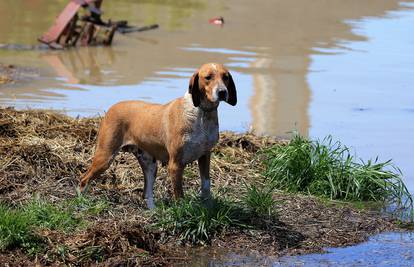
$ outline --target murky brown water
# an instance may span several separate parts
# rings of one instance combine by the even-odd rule
[[[413,128],[413,92],[408,90],[413,59],[407,57],[414,46],[411,41],[398,38],[376,54],[371,53],[371,47],[383,43],[396,28],[385,28],[388,32],[373,32],[379,42],[372,44],[371,36],[358,30],[366,20],[379,21],[380,27],[399,15],[390,15],[390,11],[413,14],[413,7],[398,0],[359,0],[231,1],[213,1],[191,0],[171,1],[104,1],[105,18],[126,19],[136,25],[159,23],[161,29],[124,36],[117,35],[113,47],[95,47],[64,51],[26,51],[0,50],[0,62],[39,68],[40,72],[35,80],[2,87],[0,91],[0,104],[20,107],[64,109],[71,115],[95,115],[104,111],[115,102],[126,99],[143,99],[156,102],[165,102],[182,95],[187,87],[188,79],[194,70],[203,63],[211,61],[223,62],[231,69],[235,77],[239,93],[239,105],[236,109],[223,105],[221,109],[221,129],[241,131],[252,129],[258,133],[285,137],[294,129],[305,135],[320,137],[330,133],[357,149],[364,157],[380,155],[384,158],[396,158],[405,172],[414,173],[414,169],[407,159],[413,156],[414,141],[409,141]],[[2,0],[0,4],[0,43],[37,44],[36,39],[48,28],[67,1],[25,0]],[[208,19],[219,15],[225,18],[226,23],[223,27],[207,24]],[[398,111],[388,110],[390,97],[396,98],[395,108],[403,98],[405,102]],[[376,108],[383,110],[385,114],[379,117]],[[399,51],[398,43],[404,43],[403,51]],[[362,49],[358,48],[358,44],[366,44]],[[385,52],[387,60],[380,60]],[[389,83],[390,79],[401,84]]]
[[[154,0],[150,1],[106,0],[103,5],[105,18],[126,19],[136,25],[160,23],[160,29],[126,36],[116,35],[113,47],[95,47],[64,51],[28,51],[0,50],[0,63],[28,66],[38,69],[38,75],[12,85],[0,86],[0,105],[24,108],[50,108],[67,111],[71,115],[91,116],[102,113],[115,102],[126,99],[141,99],[157,102],[165,102],[183,95],[188,85],[188,79],[197,67],[206,62],[214,61],[226,64],[233,74],[239,91],[239,103],[236,109],[223,104],[220,108],[220,126],[222,130],[244,131],[252,129],[258,133],[285,137],[294,129],[305,135],[322,138],[329,133],[356,149],[357,153],[366,159],[378,155],[383,159],[393,158],[402,169],[409,188],[414,191],[413,137],[414,123],[414,63],[414,39],[411,28],[414,23],[414,1],[384,0],[331,0],[257,1],[239,0],[221,1],[191,0]],[[36,44],[36,39],[48,28],[67,1],[27,0],[1,0],[0,5],[0,43]],[[208,24],[208,18],[222,15],[226,22],[223,28]]]

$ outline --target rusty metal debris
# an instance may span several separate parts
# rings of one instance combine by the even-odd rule
[[[110,20],[106,22],[101,19],[102,12],[101,7],[103,0],[71,0],[57,18],[53,26],[39,38],[39,41],[47,45],[53,49],[62,49],[79,45],[83,46],[98,45],[111,45],[115,32],[124,33],[138,32],[158,28],[157,24],[141,27],[129,26],[127,21],[112,21]],[[80,13],[83,9],[85,11],[85,15],[81,16]]]

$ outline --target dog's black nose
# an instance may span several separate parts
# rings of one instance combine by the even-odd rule
[[[219,100],[226,100],[227,98],[227,91],[225,90],[221,90],[218,92],[218,96]]]

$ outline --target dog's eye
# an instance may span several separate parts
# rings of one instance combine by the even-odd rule
[[[209,76],[205,76],[206,81],[207,80],[211,80],[212,76],[213,75],[207,75]]]

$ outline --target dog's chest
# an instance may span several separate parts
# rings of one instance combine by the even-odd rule
[[[199,158],[207,152],[209,152],[215,145],[218,141],[219,137],[219,133],[218,122],[216,118],[197,117],[192,123],[188,130],[183,137],[183,159],[184,163],[189,163]]]

